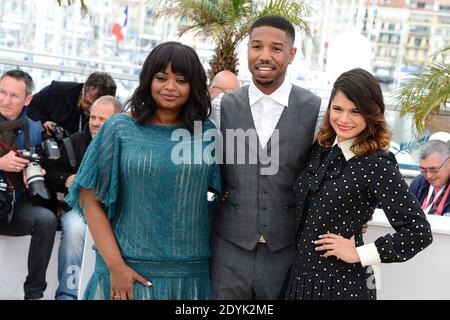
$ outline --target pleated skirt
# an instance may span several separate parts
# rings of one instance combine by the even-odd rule
[[[207,300],[212,299],[212,291],[209,274],[209,267],[208,260],[181,262],[129,261],[128,259],[127,264],[134,270],[148,280],[152,282],[152,286],[148,287],[138,282],[134,282],[134,300]],[[110,300],[110,276],[109,271],[104,261],[98,253],[96,253],[96,261],[94,271],[88,283],[83,296],[83,300]]]

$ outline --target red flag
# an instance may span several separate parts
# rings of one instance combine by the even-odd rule
[[[121,16],[119,20],[115,23],[114,24],[112,28],[112,34],[116,37],[118,41],[120,41],[124,40],[126,32],[127,23],[128,19],[128,7],[127,5]]]

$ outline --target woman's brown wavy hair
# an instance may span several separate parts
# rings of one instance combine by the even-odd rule
[[[364,116],[367,126],[364,131],[359,134],[352,145],[351,149],[357,156],[365,156],[373,154],[379,149],[387,149],[390,141],[390,134],[384,116],[385,106],[383,101],[383,97],[380,85],[377,79],[370,73],[360,68],[355,68],[340,75],[334,84],[331,94],[324,123],[318,134],[318,142],[321,147],[331,147],[335,140],[336,134],[329,120],[331,102],[338,91],[342,92],[348,99],[354,103],[360,114]]]

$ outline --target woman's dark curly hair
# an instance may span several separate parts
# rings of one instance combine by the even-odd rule
[[[348,99],[354,103],[360,114],[364,116],[367,126],[356,138],[351,148],[354,153],[359,156],[365,156],[373,154],[379,149],[387,149],[390,141],[390,134],[384,116],[385,106],[383,101],[383,97],[380,85],[377,79],[370,73],[360,68],[355,68],[340,75],[334,84],[331,94],[324,123],[318,135],[318,143],[323,147],[331,147],[336,137],[336,133],[331,125],[329,118],[330,114],[330,106],[333,99],[337,92],[342,92]]]
[[[151,118],[154,114],[157,106],[151,94],[151,84],[155,75],[159,72],[164,71],[170,63],[172,72],[180,74],[186,79],[190,85],[190,92],[189,97],[181,111],[180,116],[184,121],[190,132],[193,133],[194,121],[206,121],[210,113],[211,109],[210,95],[207,89],[207,79],[205,71],[195,51],[190,47],[177,42],[165,42],[155,47],[149,54],[144,63],[140,73],[138,86],[131,97],[127,100],[126,105],[130,107],[132,117],[140,124],[148,123]]]

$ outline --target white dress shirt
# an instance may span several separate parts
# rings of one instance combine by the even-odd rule
[[[262,148],[265,148],[277,125],[283,111],[285,107],[288,107],[289,97],[292,86],[285,78],[281,86],[271,94],[267,95],[260,91],[253,82],[251,82],[248,90],[249,98],[249,102],[254,123],[257,134]]]

